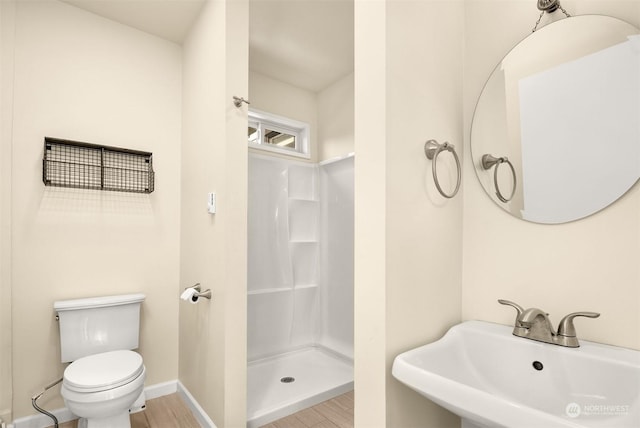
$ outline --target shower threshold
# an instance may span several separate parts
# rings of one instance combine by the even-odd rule
[[[353,389],[353,364],[347,359],[321,347],[310,347],[304,349],[268,358],[250,362],[248,366],[247,428],[256,428],[349,391]]]

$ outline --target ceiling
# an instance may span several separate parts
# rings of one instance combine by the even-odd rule
[[[353,0],[250,0],[250,30],[249,63],[250,69],[274,78],[314,92],[318,92],[337,80],[353,71],[354,19]]]
[[[318,92],[337,80],[353,71],[353,0],[250,0],[249,66],[251,70],[307,90]],[[67,3],[120,23],[177,43],[183,43],[206,0],[62,0]]]
[[[101,16],[154,35],[173,42],[180,43],[185,39],[190,28],[193,24],[206,0],[61,0],[67,3]]]

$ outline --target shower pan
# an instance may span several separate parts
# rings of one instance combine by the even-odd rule
[[[255,154],[249,155],[248,277],[248,374],[247,427],[255,428],[353,389],[353,156],[315,164]]]

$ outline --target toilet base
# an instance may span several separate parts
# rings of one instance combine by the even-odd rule
[[[146,398],[145,393],[143,390],[140,395],[132,405],[129,410],[129,413],[132,414],[144,411],[146,407]]]
[[[127,410],[126,412],[113,416],[105,418],[79,418],[78,423],[78,428],[131,428],[129,413]]]

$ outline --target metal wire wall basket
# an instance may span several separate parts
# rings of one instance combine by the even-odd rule
[[[45,185],[52,186],[140,193],[150,193],[154,191],[154,174],[152,160],[152,153],[111,147],[74,141],[45,137],[43,160],[43,181]]]

